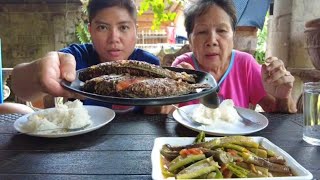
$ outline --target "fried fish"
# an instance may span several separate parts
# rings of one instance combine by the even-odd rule
[[[119,61],[114,61],[102,63],[92,66],[84,70],[79,73],[79,80],[83,81],[84,82],[93,78],[98,77],[103,75],[118,74],[129,74],[132,76],[141,76],[159,78],[168,78],[176,80],[180,79],[187,82],[194,83],[196,82],[195,77],[195,75],[184,73],[186,72],[175,72],[168,69],[163,68],[159,66],[147,63],[147,62],[132,60],[117,60]]]
[[[128,97],[133,98],[150,98],[163,97],[174,96],[192,93],[197,91],[197,89],[208,89],[212,87],[207,84],[192,84],[185,82],[181,80],[176,80],[168,78],[153,78],[142,76],[116,75],[105,75],[103,76],[94,78],[85,82],[85,83],[82,87],[83,90],[92,93],[108,96]]]

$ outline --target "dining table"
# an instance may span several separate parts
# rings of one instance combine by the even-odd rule
[[[68,137],[55,138],[35,137],[23,134],[15,130],[13,124],[22,114],[10,114],[0,115],[0,179],[55,179],[113,179],[117,180],[126,179],[135,179],[139,180],[152,179],[152,170],[151,153],[154,144],[154,140],[159,137],[195,137],[199,133],[181,125],[173,118],[172,114],[149,115],[134,113],[118,113],[112,121],[104,126],[94,131],[79,135]],[[320,179],[320,146],[311,145],[303,141],[302,136],[303,132],[303,114],[261,113],[268,119],[269,123],[267,127],[260,131],[245,136],[260,136],[266,138],[289,154],[299,163],[313,174],[313,179]],[[212,135],[206,135],[206,137],[216,137]]]

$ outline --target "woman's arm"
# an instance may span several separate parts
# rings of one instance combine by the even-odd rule
[[[263,109],[264,111],[269,112],[273,112],[290,113],[296,113],[297,111],[296,104],[291,96],[288,98],[276,98],[269,94],[263,98],[259,103],[259,104]]]

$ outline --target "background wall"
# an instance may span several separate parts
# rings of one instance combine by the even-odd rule
[[[48,51],[57,50],[67,45],[68,43],[77,41],[75,33],[75,27],[79,21],[81,10],[81,4],[79,0],[75,1],[69,0],[52,1],[48,0],[31,0],[27,1],[19,0],[12,0],[8,1],[0,0],[0,37],[2,41],[3,67],[12,67],[19,63],[31,61],[42,56]]]
[[[314,69],[309,56],[306,50],[306,46],[304,34],[304,26],[307,21],[320,17],[320,4],[318,0],[274,0],[274,8],[273,15],[269,17],[268,30],[267,49],[266,56],[276,56],[282,59],[285,63],[288,68],[294,70],[300,72],[295,74],[301,74],[300,71],[311,71],[308,69]],[[302,92],[302,88],[303,82],[298,75],[294,77],[296,80],[294,86],[294,96],[296,100]],[[300,68],[308,68],[305,70],[300,70]]]

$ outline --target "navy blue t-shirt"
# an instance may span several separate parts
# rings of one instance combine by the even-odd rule
[[[93,46],[93,44],[73,44],[68,47],[61,49],[60,52],[68,53],[72,54],[75,58],[76,62],[76,70],[86,68],[90,66],[95,65],[100,63],[98,54],[95,50]],[[133,52],[129,57],[130,60],[134,60],[143,61],[153,64],[158,65],[161,63],[157,57],[150,53],[141,49],[136,48]],[[91,99],[87,99],[82,102],[86,105],[95,105],[102,106],[110,108],[112,107],[112,104],[106,103],[107,102],[98,101]]]

